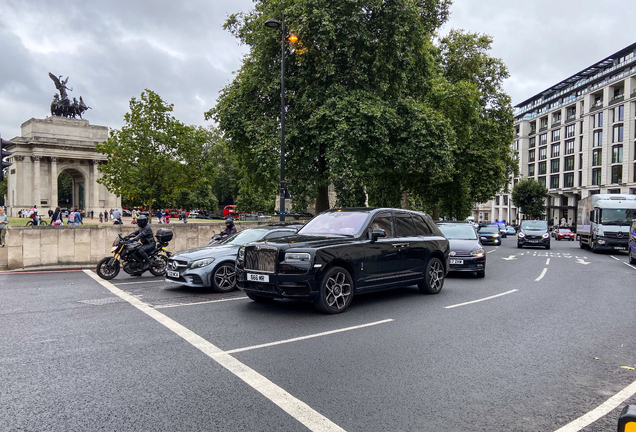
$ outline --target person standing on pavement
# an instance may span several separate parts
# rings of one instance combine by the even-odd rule
[[[107,224],[108,220],[108,212],[106,209],[104,212],[104,222],[106,222]]]
[[[5,210],[4,207],[0,207],[0,247],[5,247],[5,240],[7,229],[8,221],[8,217],[4,214]]]
[[[185,210],[182,210],[180,219],[184,222],[182,223],[187,223],[187,215]]]

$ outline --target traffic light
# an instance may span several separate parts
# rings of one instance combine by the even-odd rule
[[[13,144],[12,142],[0,138],[0,182],[4,180],[4,169],[12,165],[12,163],[7,162],[6,163],[4,159],[12,154],[12,152],[6,151],[6,147]]]

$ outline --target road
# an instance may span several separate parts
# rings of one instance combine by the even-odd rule
[[[0,377],[0,430],[49,431],[133,430],[214,431],[557,431],[615,431],[619,412],[626,403],[636,404],[636,268],[628,265],[626,255],[598,254],[580,250],[575,242],[552,242],[552,250],[516,248],[515,238],[507,238],[501,247],[487,247],[487,273],[484,280],[468,275],[448,275],[443,292],[434,296],[421,295],[415,287],[358,296],[344,314],[329,316],[318,313],[311,305],[284,300],[262,305],[249,301],[240,290],[226,295],[173,285],[152,277],[132,278],[121,275],[110,284],[96,280],[87,272],[0,274]],[[588,413],[599,420],[570,424]]]

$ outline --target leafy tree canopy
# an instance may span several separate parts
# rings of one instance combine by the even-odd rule
[[[141,202],[146,208],[155,209],[156,199],[163,203],[170,202],[183,195],[180,191],[195,186],[203,188],[212,186],[210,177],[214,170],[204,156],[209,149],[211,136],[210,131],[200,127],[186,126],[171,115],[173,105],[165,103],[157,93],[146,89],[138,99],[133,97],[129,102],[130,111],[124,115],[125,125],[119,130],[111,130],[109,139],[96,147],[98,151],[106,155],[109,163],[98,166],[103,175],[98,181],[106,186],[108,190],[128,201]]]
[[[514,205],[520,209],[520,212],[532,219],[539,219],[545,214],[545,200],[548,196],[548,189],[543,185],[537,181],[531,178],[529,178],[518,182],[514,187],[512,193],[512,200]]]
[[[505,184],[514,164],[509,147],[512,140],[512,112],[509,99],[501,89],[501,82],[508,76],[503,62],[487,56],[491,41],[487,36],[454,32],[435,45],[434,34],[449,16],[450,0],[393,0],[257,0],[252,13],[231,15],[225,26],[251,49],[233,82],[222,91],[217,106],[207,112],[205,117],[216,119],[245,173],[249,190],[268,196],[277,190],[280,150],[280,34],[263,26],[268,18],[280,19],[284,10],[286,27],[298,33],[299,42],[286,44],[286,175],[295,208],[300,210],[316,198],[317,212],[328,208],[327,187],[334,184],[340,206],[363,205],[367,194],[371,205],[395,205],[407,193],[434,206],[448,203],[451,196],[462,201],[456,213],[464,213],[477,200],[486,200]]]

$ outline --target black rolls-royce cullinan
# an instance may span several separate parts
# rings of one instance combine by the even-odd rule
[[[277,298],[287,298],[313,302],[320,311],[327,313],[342,313],[351,303],[354,294],[407,286],[416,283],[422,293],[436,294],[441,291],[449,266],[449,243],[428,215],[414,211],[386,208],[352,208],[330,210],[320,214],[311,220],[295,235],[247,244],[239,249],[236,264],[238,286],[254,301],[267,302]]]

